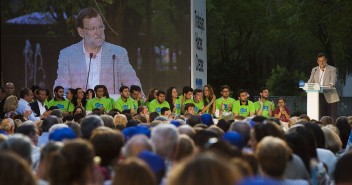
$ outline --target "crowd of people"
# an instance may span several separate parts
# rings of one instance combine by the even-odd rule
[[[164,91],[160,89],[151,89],[144,99],[141,88],[136,85],[119,87],[120,95],[116,100],[110,97],[107,88],[103,85],[96,85],[94,89],[65,89],[61,86],[55,86],[53,99],[49,91],[36,86],[16,91],[14,84],[10,82],[0,89],[0,184],[47,184],[56,185],[110,184],[137,185],[141,184],[156,185],[187,185],[200,184],[204,185],[265,184],[325,184],[352,184],[352,156],[352,117],[341,116],[335,120],[329,116],[324,116],[319,120],[312,120],[306,115],[291,115],[289,110],[285,105],[285,101],[282,97],[275,102],[269,100],[269,88],[261,88],[259,101],[249,101],[249,94],[245,89],[231,95],[231,88],[226,85],[221,86],[220,97],[216,97],[212,86],[206,84],[203,89],[194,89],[186,85],[179,96],[176,87],[171,87]]]

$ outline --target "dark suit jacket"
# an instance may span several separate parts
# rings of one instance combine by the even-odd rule
[[[35,114],[36,117],[39,117],[41,115],[40,112],[38,102],[39,104],[38,100],[35,101],[29,104],[32,110]],[[45,104],[45,109],[48,110],[47,106]]]

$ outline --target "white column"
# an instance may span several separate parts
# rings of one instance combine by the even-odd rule
[[[314,90],[310,91],[308,89],[307,94],[307,114],[310,118],[311,119],[320,120],[319,117],[319,91]]]

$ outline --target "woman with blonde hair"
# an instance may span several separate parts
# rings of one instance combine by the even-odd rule
[[[337,134],[331,129],[325,126],[322,128],[323,134],[324,132],[325,142],[325,148],[329,150],[335,154],[336,155],[342,148],[342,143],[340,138],[338,134]]]
[[[17,115],[16,110],[18,107],[18,100],[16,96],[12,95],[8,97],[7,97],[4,104],[3,112],[5,113],[4,118],[12,118]]]
[[[116,128],[116,125],[122,125],[126,126],[126,125],[128,121],[127,122],[127,117],[123,114],[119,114],[115,115],[115,116],[113,120],[113,122]]]

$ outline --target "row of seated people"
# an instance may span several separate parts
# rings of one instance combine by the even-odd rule
[[[248,117],[243,120],[234,119],[235,116],[223,117],[215,124],[211,114],[191,115],[188,120],[178,114],[175,118],[159,116],[157,112],[155,118],[150,114],[149,121],[143,120],[141,115],[132,115],[128,113],[120,113],[111,110],[104,114],[99,108],[78,120],[69,119],[69,115],[64,116],[64,112],[59,109],[54,109],[46,118],[34,122],[30,121],[7,118],[0,121],[0,182],[6,184],[117,184],[132,185],[138,184],[163,185],[188,185],[195,184],[212,185],[223,184],[227,185],[240,184],[348,184],[352,182],[350,174],[352,165],[352,134],[351,130],[352,118],[340,117],[335,121],[329,117],[325,117],[318,121],[312,120],[306,115],[291,118],[294,122],[285,131],[279,121],[260,116]]]
[[[115,100],[109,96],[106,86],[102,85],[98,85],[93,89],[89,89],[85,92],[80,88],[74,89],[70,88],[66,90],[66,98],[64,98],[64,89],[61,85],[54,88],[54,98],[50,100],[47,91],[41,88],[31,89],[25,88],[20,91],[20,100],[10,92],[6,91],[6,95],[2,100],[3,107],[1,110],[0,118],[6,118],[13,117],[18,113],[33,121],[41,119],[50,114],[50,110],[57,109],[74,114],[83,110],[89,113],[96,109],[100,109],[103,113],[112,110],[116,110],[120,112],[129,112],[133,114],[139,113],[147,114],[150,112],[156,112],[160,115],[167,116],[172,113],[179,115],[190,115],[208,113],[215,117],[219,117],[225,113],[231,112],[235,116],[245,117],[259,115],[266,117],[275,117],[284,122],[288,122],[290,118],[290,112],[285,106],[285,101],[281,98],[278,99],[276,109],[274,103],[268,100],[269,94],[269,90],[265,87],[261,89],[259,101],[253,102],[248,100],[249,94],[245,89],[238,92],[238,101],[230,97],[230,87],[226,85],[221,87],[221,98],[216,98],[213,88],[209,85],[205,85],[203,89],[193,89],[189,86],[185,86],[182,91],[182,95],[179,96],[176,87],[169,87],[166,92],[155,89],[150,90],[147,98],[143,99],[141,95],[141,88],[134,85],[130,87],[124,86],[120,87],[120,97]]]

